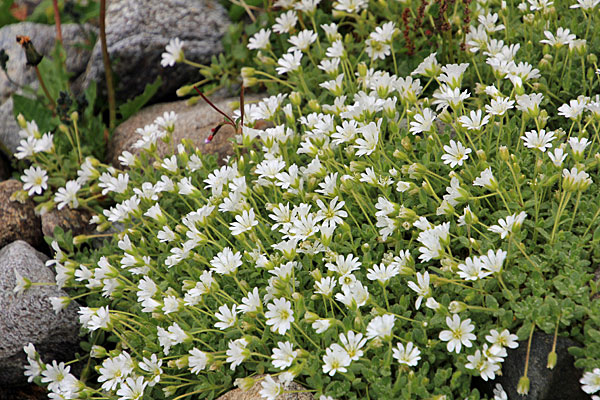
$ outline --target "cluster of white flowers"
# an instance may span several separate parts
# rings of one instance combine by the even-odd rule
[[[493,14],[483,2],[465,40],[472,63],[440,64],[437,53],[430,54],[405,78],[384,69],[387,61],[397,66],[394,44],[399,31],[394,22],[384,21],[365,35],[358,61],[347,54],[352,44],[341,34],[343,23],[315,24],[318,0],[278,0],[274,4],[282,10],[273,26],[260,28],[247,44],[264,63],[265,71],[245,69],[244,82],[261,75],[296,91],[268,97],[234,112],[236,122],[245,116],[236,141],[243,151],[220,167],[187,144],[178,145],[176,153],[160,158],[156,150],[157,140],[170,141],[178,116],[168,112],[137,132],[141,137],[135,144],[142,157],[124,151],[118,159],[127,172],[86,159],[74,178],[53,196],[58,207],[77,207],[87,186],[117,202],[92,219],[101,229],[118,222],[126,227],[117,237],[116,250],[81,264],[67,259],[55,244],[58,285],[76,284],[114,300],[114,306],[80,308],[80,324],[89,331],[135,332],[139,327],[127,323],[127,313],[138,312],[141,320],[153,322],[144,332],[157,344],[153,354],[139,354],[128,345],[111,352],[94,351],[102,361],[97,383],[123,400],[141,398],[147,390],[162,382],[163,367],[178,371],[165,379],[164,396],[174,395],[179,370],[199,376],[224,367],[236,374],[257,364],[270,373],[260,381],[262,398],[275,400],[308,365],[334,381],[387,352],[380,362],[399,365],[398,374],[418,375],[420,361],[435,350],[486,380],[496,378],[509,349],[517,348],[517,337],[502,326],[475,330],[483,324],[463,298],[454,302],[446,286],[480,290],[493,280],[503,287],[502,277],[521,255],[529,260],[519,235],[524,225],[538,224],[539,208],[533,214],[522,192],[555,185],[559,199],[551,242],[572,191],[579,196],[594,183],[585,162],[599,147],[580,127],[585,114],[588,122],[600,120],[600,98],[581,96],[557,108],[556,113],[572,130],[550,130],[539,84],[540,71],[517,57],[520,46],[494,37],[506,31],[504,10]],[[45,365],[29,351],[28,377],[42,376],[56,393],[82,390],[69,377],[67,367]],[[52,136],[40,135],[32,122],[24,127],[19,159],[52,149]],[[534,46],[585,47],[569,30],[558,27],[556,33],[547,32]],[[22,178],[29,195],[40,194],[48,187],[47,172],[32,165]],[[364,0],[334,1],[332,15],[356,17],[370,5]],[[160,62],[166,67],[185,60],[182,41],[171,40]],[[494,77],[494,84],[464,90],[467,75],[484,73]],[[599,390],[597,370],[585,374],[581,382],[588,394]],[[546,10],[552,1],[530,0],[519,7],[523,12]],[[273,50],[273,31],[288,48],[279,56]],[[593,10],[599,2],[580,0],[573,8]],[[31,283],[17,274],[17,293],[26,290]],[[308,89],[304,72],[309,70],[317,97]],[[52,302],[58,312],[69,302],[59,297]],[[534,169],[521,171],[521,163],[536,159]],[[524,120],[520,130],[509,123],[514,116]],[[497,399],[507,397],[501,387],[494,392]],[[333,399],[319,387],[319,399]],[[258,129],[258,120],[267,120],[268,128]],[[131,306],[121,313],[119,300]],[[203,340],[205,335],[218,338],[214,343]],[[141,162],[153,158],[151,169]],[[410,330],[427,332],[421,338]]]

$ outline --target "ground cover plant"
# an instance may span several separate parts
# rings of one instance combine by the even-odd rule
[[[54,247],[58,286],[71,288],[71,297],[51,299],[57,313],[74,299],[85,304],[79,311],[85,336],[84,373],[76,378],[65,364],[40,359],[33,346],[26,346],[28,379],[47,385],[53,398],[180,399],[190,397],[213,398],[236,385],[245,389],[259,379],[263,398],[273,399],[295,380],[320,399],[482,398],[470,381],[476,376],[492,381],[500,371],[508,350],[531,338],[535,330],[571,338],[585,347],[571,349],[582,372],[582,390],[593,395],[600,389],[600,306],[595,279],[600,236],[598,183],[600,100],[598,92],[597,38],[592,35],[598,22],[598,1],[461,2],[419,3],[348,1],[333,2],[279,0],[250,26],[247,47],[256,58],[242,72],[245,87],[264,86],[273,94],[225,119],[239,130],[234,155],[223,164],[182,142],[164,159],[156,154],[156,141],[169,141],[177,116],[169,112],[139,131],[141,155],[121,154],[122,171],[88,157],[74,176],[58,189],[47,172],[54,148],[35,126],[22,120],[24,142],[17,156],[34,163],[24,174],[25,190],[51,200],[59,207],[88,207],[101,212],[93,219],[101,231],[119,222],[124,230],[109,235],[105,246],[96,250],[89,245],[95,235],[74,237],[58,232]],[[185,61],[185,43],[174,38],[163,56],[163,67]],[[530,384],[525,363],[517,391],[527,393]],[[32,283],[18,275],[16,291],[27,290]],[[272,123],[264,130],[254,129],[260,119]],[[556,353],[548,354],[548,368],[555,367]],[[103,210],[98,200],[115,202]],[[195,93],[188,85],[179,94]],[[506,396],[498,387],[495,398]]]

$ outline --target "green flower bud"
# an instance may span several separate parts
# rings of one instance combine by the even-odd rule
[[[182,97],[187,95],[194,89],[194,85],[185,85],[177,89],[176,93],[178,97]]]
[[[530,381],[528,377],[526,376],[522,376],[519,380],[517,387],[517,393],[521,395],[527,395],[529,391],[530,385]]]
[[[548,355],[547,367],[548,369],[552,369],[556,366],[557,360],[557,354],[553,349]]]

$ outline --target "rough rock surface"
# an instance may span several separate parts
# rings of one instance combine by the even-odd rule
[[[28,198],[23,205],[17,201],[10,201],[11,195],[15,192],[22,189],[22,183],[14,179],[0,182],[0,248],[5,246],[16,240],[23,240],[36,247],[41,245],[43,239],[42,235],[40,218],[35,215],[35,204],[33,200]]]
[[[567,338],[558,337],[556,346],[557,364],[553,370],[546,368],[548,353],[552,350],[553,335],[549,335],[539,332],[535,332],[532,341],[529,363],[528,376],[530,380],[530,389],[528,395],[524,396],[519,395],[516,390],[518,382],[523,373],[525,363],[527,347],[527,341],[520,341],[518,349],[508,350],[508,356],[502,366],[502,376],[497,376],[495,380],[485,382],[480,379],[476,386],[493,398],[493,389],[498,382],[502,385],[509,399],[530,400],[589,400],[589,395],[582,391],[579,381],[584,372],[574,367],[574,358],[568,352],[568,348],[581,345]]]
[[[213,0],[114,0],[107,6],[106,19],[106,33],[108,50],[114,75],[120,80],[116,86],[117,96],[121,98],[130,98],[142,93],[146,84],[151,83],[160,75],[164,83],[157,94],[158,98],[171,94],[182,85],[199,79],[197,68],[181,64],[165,68],[161,67],[161,56],[170,40],[177,37],[184,42],[184,51],[187,59],[201,64],[208,63],[213,55],[218,54],[222,49],[220,40],[228,28],[229,22],[226,12],[222,6]],[[75,82],[74,91],[80,91],[94,81],[99,82],[99,88],[104,89],[104,68],[99,40],[95,46],[85,74]]]
[[[228,125],[222,128],[210,143],[205,144],[204,140],[209,136],[210,130],[223,120],[222,116],[204,102],[199,102],[193,106],[188,106],[185,100],[176,102],[158,104],[145,108],[117,127],[108,145],[107,154],[107,161],[117,167],[121,167],[118,160],[119,155],[126,150],[134,154],[139,154],[139,149],[134,149],[133,144],[141,137],[135,130],[153,122],[156,117],[162,116],[164,112],[173,111],[178,115],[173,135],[175,146],[184,138],[190,140],[205,154],[217,154],[219,160],[231,154],[232,146],[228,139],[235,135],[234,129]],[[228,104],[239,99],[229,98],[213,102],[227,114],[231,116],[232,111]],[[171,146],[159,141],[158,146],[160,154],[164,156],[172,151]]]
[[[73,236],[91,232],[95,229],[88,223],[93,214],[89,211],[81,209],[72,209],[68,207],[65,207],[60,210],[54,209],[42,216],[41,219],[42,232],[44,236],[54,236],[54,229],[58,226],[62,228],[65,232],[70,230]]]
[[[253,385],[251,389],[247,391],[243,391],[240,389],[234,389],[217,398],[217,400],[260,400],[264,398],[259,393],[262,388],[261,384],[262,380],[260,380]],[[306,392],[302,392],[298,393],[298,391],[307,390],[302,385],[293,382],[284,389],[287,391],[292,391],[295,393],[283,393],[276,397],[276,400],[313,400],[314,396],[310,393]],[[256,379],[260,379],[262,377],[257,375]]]
[[[32,342],[44,361],[54,360],[72,360],[78,347],[78,336],[79,328],[77,312],[78,304],[74,302],[56,315],[48,298],[54,296],[67,296],[55,286],[35,286],[18,295],[13,292],[15,284],[15,271],[34,282],[54,282],[54,273],[45,264],[47,257],[23,241],[16,241],[0,250],[0,386],[19,385],[27,382],[23,372],[23,365],[27,361],[22,347]]]
[[[40,24],[28,22],[17,23],[0,28],[0,47],[6,51],[9,57],[7,65],[7,72],[11,79],[19,85],[28,85],[37,88],[38,84],[34,68],[26,67],[26,60],[24,51],[16,41],[16,35],[25,35],[30,37],[37,51],[44,56],[50,56],[55,43],[55,30],[54,26]],[[85,31],[96,31],[96,28],[86,24],[83,31],[77,24],[62,24],[63,42],[67,53],[66,62],[67,70],[77,76],[84,71],[91,53],[84,45],[88,39]],[[9,96],[18,91],[19,87],[9,81],[5,73],[1,71],[0,76],[0,124],[3,128],[0,132],[0,140],[11,152],[15,152],[19,139],[17,134],[19,129],[13,114],[13,103]]]

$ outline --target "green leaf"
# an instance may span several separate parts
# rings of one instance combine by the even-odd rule
[[[35,121],[37,124],[40,132],[46,132],[54,129],[53,123],[51,121],[53,113],[40,102],[17,94],[13,94],[13,111],[16,118],[21,113],[27,121]]]
[[[121,122],[126,120],[142,108],[154,95],[158,90],[162,83],[162,79],[159,75],[156,80],[151,84],[147,84],[145,88],[143,93],[131,100],[127,102],[119,107],[119,112],[121,115]]]

